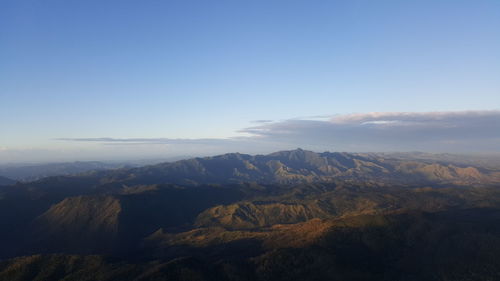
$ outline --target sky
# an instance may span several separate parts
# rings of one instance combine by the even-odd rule
[[[189,155],[210,155],[228,152],[261,153],[298,147],[319,151],[414,151],[476,153],[500,152],[500,49],[500,1],[495,0],[341,1],[251,0],[210,1],[202,0],[156,1],[98,0],[0,0],[0,163],[155,158]]]

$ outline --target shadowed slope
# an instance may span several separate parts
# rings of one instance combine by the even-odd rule
[[[485,208],[447,211],[432,213],[413,212],[389,215],[367,215],[329,220],[314,219],[307,222],[288,225],[278,225],[256,231],[228,231],[220,228],[200,229],[178,234],[156,233],[150,239],[151,244],[155,241],[157,249],[192,257],[173,258],[168,261],[156,260],[131,263],[126,261],[112,260],[96,256],[83,256],[58,255],[23,257],[0,262],[0,280],[18,281],[23,280],[133,280],[255,280],[259,281],[276,280],[356,280],[365,281],[399,280],[403,281],[420,280],[438,281],[449,280],[497,280],[500,275],[498,253],[500,249],[500,213],[498,209]],[[257,244],[247,243],[254,240]]]

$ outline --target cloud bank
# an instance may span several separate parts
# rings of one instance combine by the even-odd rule
[[[327,120],[288,120],[247,128],[240,131],[258,137],[283,142],[289,142],[298,144],[337,147],[342,150],[351,151],[387,151],[416,150],[438,152],[465,152],[500,151],[500,111],[462,111],[460,112],[429,112],[425,113],[403,112],[351,114],[334,116]]]
[[[166,144],[175,147],[197,146],[200,151],[211,149],[215,153],[235,151],[250,153],[256,153],[298,147],[316,150],[345,151],[416,151],[464,153],[475,152],[500,152],[500,110],[486,111],[428,112],[379,112],[331,116],[327,118],[318,119],[302,118],[279,121],[261,120],[254,126],[242,129],[238,132],[248,135],[244,137],[221,139],[180,139],[158,138],[63,138],[58,140],[85,142],[96,142],[110,145],[123,144]]]
[[[241,129],[242,137],[221,138],[180,139],[168,138],[113,138],[109,137],[59,138],[53,140],[58,141],[52,146],[58,149],[43,148],[15,149],[0,146],[0,163],[19,162],[35,162],[87,160],[102,160],[165,159],[182,156],[207,156],[231,152],[262,154],[280,150],[294,149],[298,147],[315,151],[380,152],[410,151],[464,153],[489,153],[500,156],[500,110],[491,111],[421,112],[385,112],[324,116],[303,117],[279,121],[259,120],[253,126]],[[212,130],[217,131],[217,125]]]

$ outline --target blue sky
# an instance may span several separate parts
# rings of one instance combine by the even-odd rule
[[[127,139],[223,139],[244,136],[263,137],[249,134],[254,120],[273,120],[279,124],[323,115],[328,121],[341,115],[381,112],[454,112],[500,110],[500,1],[424,1],[277,1],[242,1],[138,1],[2,0],[0,4],[0,157],[5,161],[55,160],[62,159],[132,157],[183,154],[207,154],[229,150],[245,151],[246,144],[193,147],[189,144],[141,144],[133,146],[95,141],[69,141],[60,139],[100,138]],[[259,144],[251,153],[311,143],[285,143],[273,139],[272,144]],[[344,143],[355,141],[344,135],[344,142],[331,142],[331,150],[350,150]],[[391,150],[375,143],[372,147],[364,145],[358,147],[364,150]],[[442,148],[430,145],[414,148],[435,151]],[[470,142],[468,151],[485,150],[475,146]],[[411,145],[397,148],[412,149]]]

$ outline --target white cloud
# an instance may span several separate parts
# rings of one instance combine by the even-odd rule
[[[374,121],[366,121],[361,123],[361,125],[388,125],[401,124],[405,124],[405,123],[398,120],[376,120]]]

